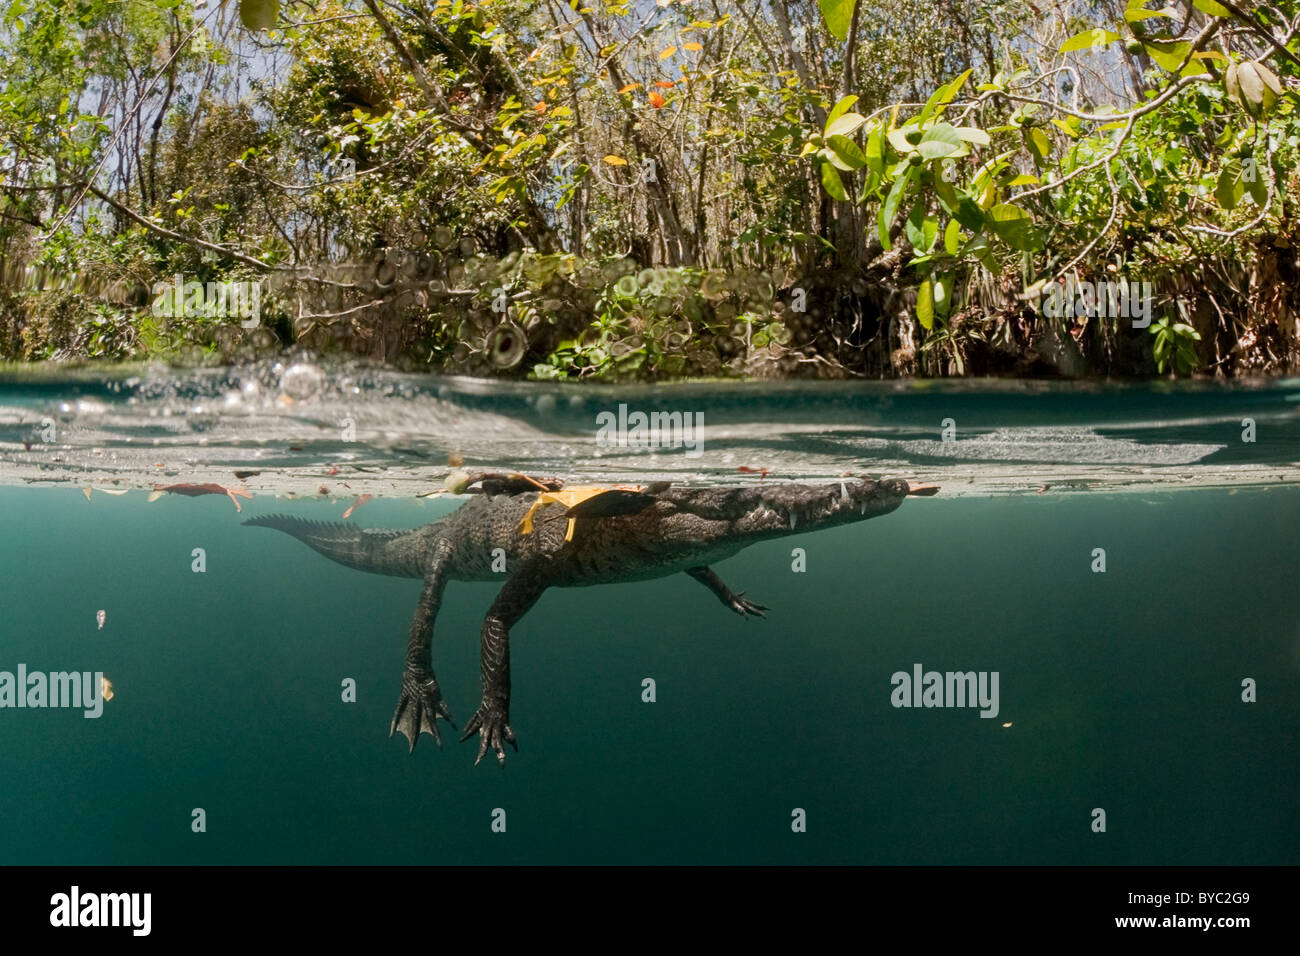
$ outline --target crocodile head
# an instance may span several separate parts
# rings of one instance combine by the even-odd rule
[[[933,486],[912,486],[902,479],[878,480],[846,478],[831,484],[759,484],[727,489],[697,489],[687,497],[681,492],[670,492],[662,497],[673,500],[680,510],[698,519],[728,522],[730,526],[726,535],[729,540],[778,537],[865,520],[894,511],[908,495],[931,495],[939,490]]]

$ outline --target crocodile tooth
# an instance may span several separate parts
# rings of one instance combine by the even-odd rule
[[[790,530],[793,531],[795,530],[797,521],[796,517],[796,513],[792,510],[789,516],[789,522]]]
[[[841,479],[840,483],[841,499],[848,499],[849,496],[845,482]]]

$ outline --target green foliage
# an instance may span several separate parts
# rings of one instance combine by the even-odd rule
[[[1200,361],[1193,343],[1202,337],[1190,326],[1184,323],[1172,323],[1166,318],[1162,318],[1150,324],[1149,333],[1154,336],[1153,355],[1157,369],[1163,375],[1167,369],[1173,369],[1183,374],[1189,373],[1199,367]]]

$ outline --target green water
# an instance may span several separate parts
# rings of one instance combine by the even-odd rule
[[[1298,863],[1300,632],[1295,585],[1298,487],[910,499],[892,516],[754,546],[716,567],[729,586],[770,607],[767,621],[742,621],[684,575],[644,583],[549,591],[512,632],[513,724],[521,745],[502,771],[447,733],[441,753],[426,735],[414,754],[388,734],[418,582],[366,575],[331,563],[285,535],[240,526],[239,519],[274,511],[337,521],[340,501],[247,500],[241,517],[226,498],[85,497],[73,487],[0,487],[0,669],[104,671],[116,691],[99,720],[58,709],[0,709],[0,862],[32,864],[308,863],[1055,863],[1210,864]],[[433,658],[448,703],[461,726],[478,702],[478,628],[495,586],[451,583],[437,625]],[[998,672],[1000,714],[985,720],[973,709],[893,708],[891,674],[924,669]],[[357,518],[367,527],[415,527],[454,505],[407,500],[373,500]],[[1257,681],[1257,703],[1242,702],[1242,679]],[[791,571],[794,547],[806,549],[806,572]],[[342,702],[343,679],[356,680],[356,703]],[[191,570],[193,548],[206,550],[206,572]],[[206,811],[206,832],[192,832],[193,809]],[[1105,548],[1106,572],[1092,571],[1094,548]],[[656,702],[641,700],[645,677],[656,681]],[[794,809],[806,811],[806,832],[792,832]],[[1093,832],[1094,808],[1105,809],[1106,832]],[[494,809],[505,810],[506,832],[493,832]]]

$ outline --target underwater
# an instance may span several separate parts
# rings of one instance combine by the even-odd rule
[[[300,360],[187,372],[157,368],[7,374],[0,383],[0,774],[0,856],[6,864],[1094,864],[1191,865],[1296,864],[1300,630],[1291,582],[1300,505],[1300,381],[1075,386],[1037,382],[713,383],[587,388],[412,375]]]

